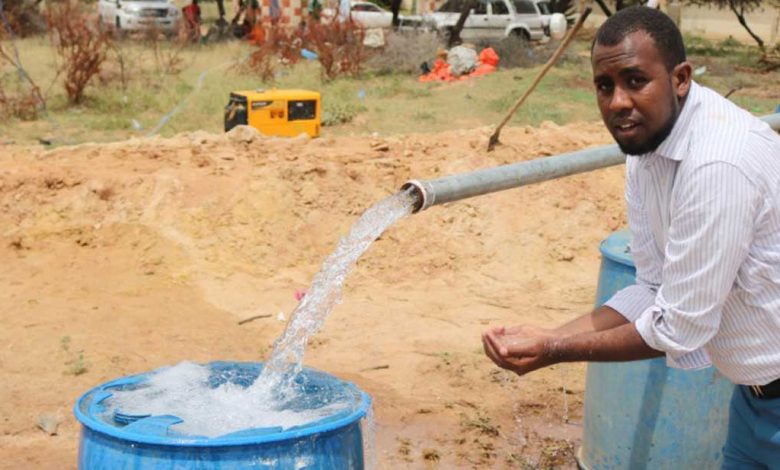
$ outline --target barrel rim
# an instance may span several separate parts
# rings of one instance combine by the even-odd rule
[[[115,379],[92,388],[82,395],[77,401],[73,409],[75,417],[85,427],[95,432],[129,442],[172,447],[224,447],[265,444],[297,439],[308,436],[326,433],[344,428],[366,416],[371,405],[371,397],[353,383],[339,378],[331,374],[313,368],[303,367],[304,371],[324,375],[337,381],[356,392],[359,397],[358,405],[354,411],[347,416],[308,427],[293,429],[276,433],[253,436],[219,437],[210,438],[204,437],[184,438],[180,436],[172,437],[166,437],[138,434],[130,434],[122,432],[122,428],[116,428],[104,423],[87,413],[81,412],[81,406],[92,394],[116,383],[124,381],[130,378],[148,375],[151,371]],[[229,363],[243,365],[257,365],[263,363],[236,361],[216,361],[204,365]]]
[[[618,243],[622,243],[625,241],[627,246],[630,246],[631,238],[631,233],[629,229],[623,229],[614,232],[601,242],[599,246],[599,250],[604,257],[610,260],[629,267],[635,267],[632,256],[630,252],[622,253],[615,252],[613,244],[617,241]]]

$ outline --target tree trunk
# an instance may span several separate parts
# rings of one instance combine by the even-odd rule
[[[460,35],[464,25],[472,9],[476,8],[478,0],[466,0],[463,5],[460,16],[455,26],[450,32],[448,40],[448,48],[461,44],[462,42]]]
[[[399,18],[399,14],[402,0],[391,0],[392,24],[394,30],[398,30],[400,23]]]
[[[603,0],[595,0],[598,5],[606,16],[609,17],[613,14]]]
[[[744,16],[744,9],[741,5],[738,10],[737,8],[735,0],[729,0],[729,7],[734,13],[737,17],[739,22],[747,31],[750,35],[757,43],[761,51],[765,53],[765,48],[764,41],[750,29]]]

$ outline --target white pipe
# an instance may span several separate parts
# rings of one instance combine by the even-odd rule
[[[547,157],[519,163],[511,164],[429,180],[411,180],[402,185],[402,190],[413,189],[417,198],[415,212],[440,204],[526,185],[625,163],[625,157],[616,144]],[[780,113],[761,117],[775,130],[780,130]]]

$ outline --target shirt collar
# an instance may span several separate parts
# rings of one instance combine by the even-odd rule
[[[701,101],[699,85],[691,80],[691,85],[684,105],[678,118],[670,134],[657,148],[654,153],[671,160],[681,161],[688,151],[690,142],[691,128],[694,121],[694,117]]]

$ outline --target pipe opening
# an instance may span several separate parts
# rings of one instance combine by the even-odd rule
[[[410,192],[414,199],[413,209],[412,213],[417,213],[428,207],[427,204],[427,193],[419,180],[410,180],[403,184],[400,191]]]

